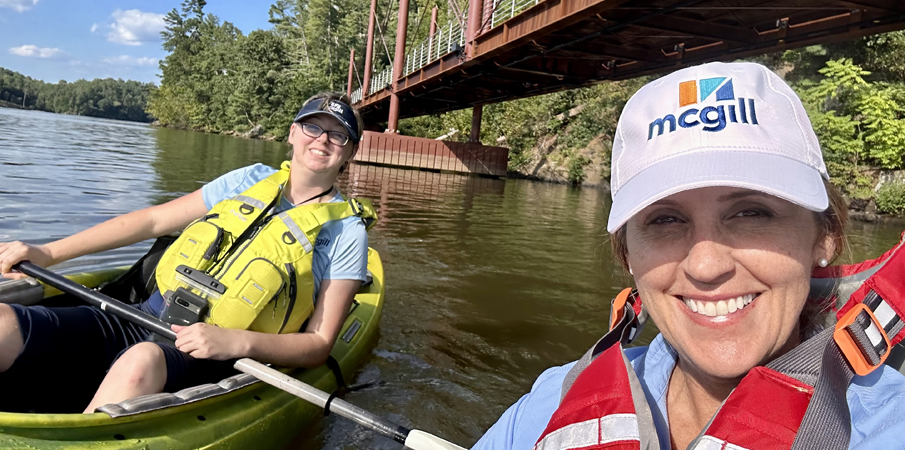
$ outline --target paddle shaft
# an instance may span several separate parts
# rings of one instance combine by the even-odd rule
[[[74,296],[103,310],[169,339],[176,340],[176,334],[167,323],[119,301],[70,280],[60,275],[27,261],[13,265],[13,269],[37,279],[51,286]],[[330,395],[301,381],[249,358],[241,358],[234,364],[234,368],[257,378],[262,381],[303,399],[320,407],[325,407],[330,399]],[[341,399],[335,398],[329,402],[329,411],[404,444],[410,430],[355,406]]]

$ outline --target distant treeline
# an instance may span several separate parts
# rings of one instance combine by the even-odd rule
[[[180,9],[174,9],[166,16],[163,47],[169,54],[161,63],[162,79],[160,89],[151,96],[148,109],[164,126],[211,132],[243,133],[253,129],[266,136],[284,138],[295,114],[305,99],[321,91],[346,91],[350,48],[355,48],[357,73],[355,86],[363,75],[364,51],[370,0],[276,0],[269,12],[272,29],[253,31],[246,35],[232,24],[204,11],[205,0],[184,0]],[[375,41],[374,73],[389,65],[389,56],[394,41],[397,2],[381,0],[377,13],[380,32]],[[412,6],[408,42],[416,42],[428,35],[431,7],[440,6],[441,21],[445,21],[448,2],[444,0],[430,0]]]
[[[0,68],[0,106],[23,108],[59,113],[143,122],[150,122],[154,119],[145,111],[150,93],[157,90],[153,83],[142,83],[135,81],[125,81],[121,79],[97,79],[90,81],[81,79],[71,83],[64,81],[53,84],[34,79],[4,68]]]

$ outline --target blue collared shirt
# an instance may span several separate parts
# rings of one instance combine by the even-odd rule
[[[848,389],[847,396],[852,422],[850,449],[905,449],[905,376],[886,365],[865,377],[855,376]],[[471,450],[529,450],[534,446],[559,404],[563,380],[575,362],[548,369],[539,376],[529,392],[512,405],[475,445]],[[677,360],[676,352],[659,334],[648,347],[628,348],[625,352],[638,376],[650,405],[662,449],[670,449],[666,401],[668,382]]]

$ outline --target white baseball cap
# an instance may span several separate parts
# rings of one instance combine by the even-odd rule
[[[607,226],[609,233],[615,232],[635,214],[656,201],[682,191],[711,186],[725,186],[751,189],[773,195],[813,211],[824,211],[828,206],[828,198],[822,179],[829,179],[818,141],[799,98],[782,79],[762,65],[751,63],[720,63],[716,62],[682,69],[645,85],[625,105],[617,126],[612,152],[611,189],[613,202]]]

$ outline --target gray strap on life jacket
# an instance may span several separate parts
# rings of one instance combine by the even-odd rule
[[[834,387],[826,387],[815,391],[801,426],[796,436],[795,443],[807,443],[810,447],[801,447],[801,449],[836,449],[843,450],[848,449],[850,425],[849,411],[845,396],[848,380],[842,386],[843,412],[833,400],[835,396]],[[832,339],[833,328],[829,327],[812,337],[782,356],[769,363],[766,367],[795,379],[810,386],[817,386],[820,382],[821,366],[824,360],[824,350],[831,346],[839,352]],[[832,408],[838,416],[836,422],[843,424],[844,436],[838,433],[840,427],[827,423],[823,423],[826,408]],[[696,449],[720,411],[718,410],[694,440],[689,444],[688,449]],[[830,426],[834,432],[827,433],[820,425]],[[818,406],[813,412],[811,407],[817,400]],[[811,421],[815,426],[806,427],[805,423]],[[793,446],[793,450],[801,450]]]
[[[617,324],[577,361],[567,374],[563,382],[560,403],[574,383],[580,373],[588,367],[597,356],[614,345],[630,342],[639,335],[647,316],[638,318],[631,305],[627,304],[621,321]],[[642,386],[632,365],[623,352],[621,356],[628,375],[638,428],[640,445],[640,450],[660,450],[660,444],[658,435],[651,410]]]
[[[851,417],[846,394],[854,373],[833,339],[834,328],[828,328],[805,343],[816,341],[811,347],[812,357],[801,359],[791,365],[799,372],[810,371],[818,358],[820,367],[816,382],[814,392],[793,444],[792,450],[848,450],[851,434]],[[823,343],[823,352],[817,347]]]
[[[652,412],[641,384],[634,370],[632,365],[623,352],[622,357],[628,375],[639,433],[640,450],[660,450],[659,436],[654,422]]]
[[[624,314],[621,320],[590,349],[581,357],[567,374],[564,379],[561,391],[561,402],[579,374],[590,365],[597,356],[609,348],[619,343],[627,344],[640,334],[640,330],[643,326],[647,316],[639,318],[630,304],[626,304],[624,308]]]

